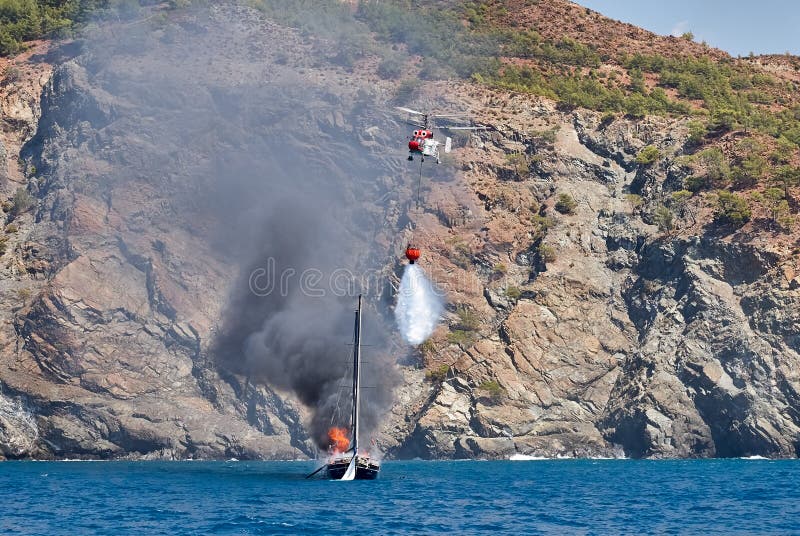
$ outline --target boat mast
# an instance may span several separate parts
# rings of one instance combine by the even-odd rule
[[[355,334],[353,360],[353,413],[352,417],[353,429],[353,434],[352,447],[354,455],[357,455],[358,447],[359,418],[360,410],[358,397],[360,385],[360,347],[361,325],[362,295],[358,296],[358,306],[355,315],[355,327],[354,332]]]

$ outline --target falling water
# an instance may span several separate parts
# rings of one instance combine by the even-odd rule
[[[426,277],[424,272],[417,264],[408,264],[405,269],[398,292],[398,300],[395,312],[397,325],[404,340],[411,345],[418,345],[425,341],[433,332],[440,318],[443,308],[443,302],[440,295]]]

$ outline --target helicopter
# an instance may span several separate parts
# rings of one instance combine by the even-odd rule
[[[439,146],[443,143],[434,138],[433,127],[433,115],[402,107],[397,107],[397,109],[412,115],[420,116],[421,120],[419,122],[422,128],[413,131],[408,143],[409,153],[408,160],[413,161],[415,154],[419,155],[422,163],[427,155],[436,159],[437,164],[440,163],[440,157]],[[445,153],[450,153],[452,146],[452,139],[449,137],[445,137],[444,148]]]
[[[489,130],[491,127],[480,125],[461,126],[451,125],[435,125],[435,119],[443,119],[448,122],[454,122],[465,118],[465,114],[433,114],[426,112],[422,112],[405,107],[396,107],[396,109],[409,115],[408,123],[418,127],[410,136],[408,144],[409,155],[408,160],[413,162],[415,154],[420,157],[420,169],[417,190],[417,208],[419,208],[421,200],[421,191],[422,165],[425,161],[425,157],[435,158],[437,164],[441,163],[440,148],[443,144],[444,153],[450,153],[452,149],[452,141],[451,137],[445,137],[443,142],[435,138],[434,129],[445,130]],[[411,120],[411,116],[417,117]]]
[[[464,117],[460,115],[431,114],[426,112],[421,112],[405,107],[396,107],[396,109],[412,116],[419,116],[418,120],[409,120],[409,123],[420,128],[412,132],[408,145],[409,153],[408,160],[413,161],[415,155],[419,155],[421,162],[425,161],[425,156],[435,158],[437,164],[441,162],[439,147],[443,144],[444,153],[450,153],[452,148],[452,139],[446,136],[444,142],[434,138],[434,128],[450,130],[485,130],[489,127],[481,126],[435,126],[435,119],[446,118],[450,119]]]

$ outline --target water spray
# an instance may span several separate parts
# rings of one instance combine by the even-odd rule
[[[397,305],[395,311],[396,321],[401,335],[406,342],[416,346],[428,339],[436,327],[443,311],[443,300],[418,264],[411,263],[406,265],[399,288]]]

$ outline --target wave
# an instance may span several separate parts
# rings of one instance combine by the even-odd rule
[[[514,461],[533,461],[550,460],[554,458],[547,458],[549,457],[527,455],[523,454],[515,453],[509,457],[509,460]]]

